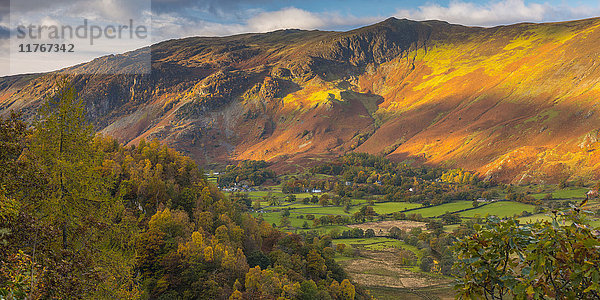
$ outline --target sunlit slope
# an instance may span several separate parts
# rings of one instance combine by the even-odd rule
[[[599,107],[600,19],[546,24],[521,24],[489,28],[468,27],[436,21],[417,22],[393,19],[347,32],[285,30],[262,34],[247,34],[216,38],[197,37],[168,41],[125,54],[103,57],[68,69],[67,79],[73,82],[84,100],[88,117],[99,132],[114,136],[126,143],[135,144],[142,138],[160,140],[204,163],[223,163],[243,159],[261,159],[273,161],[277,170],[296,170],[350,151],[360,151],[387,155],[391,158],[476,170],[483,176],[508,182],[557,181],[568,178],[598,179],[600,168],[599,142],[600,116]],[[52,73],[0,78],[0,115],[12,109],[21,110],[26,118],[33,119],[37,107],[54,88],[56,78],[63,78],[64,70]],[[152,50],[152,73],[148,75],[97,75],[98,70],[112,73],[137,67],[139,53]]]
[[[378,153],[391,144],[402,144],[390,155],[394,157],[416,157],[423,161],[476,169],[483,174],[511,181],[529,180],[533,178],[541,180],[556,180],[573,174],[590,177],[600,168],[600,160],[597,152],[600,121],[598,112],[600,71],[598,67],[600,50],[600,21],[594,20],[552,24],[525,24],[474,31],[467,35],[455,34],[439,40],[432,40],[429,47],[408,53],[409,60],[402,58],[384,64],[374,73],[361,76],[359,82],[360,88],[381,95],[385,99],[378,112],[389,120],[358,150]]]

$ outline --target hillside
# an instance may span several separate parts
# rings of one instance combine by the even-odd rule
[[[485,177],[516,183],[535,181],[554,182],[567,178],[598,179],[600,165],[598,104],[600,73],[598,63],[600,39],[600,18],[560,23],[524,24],[486,28],[467,27],[436,21],[418,22],[391,18],[381,23],[346,32],[283,30],[262,34],[248,34],[217,38],[196,37],[162,42],[151,47],[119,55],[104,57],[70,68],[68,76],[85,101],[87,117],[97,130],[130,144],[137,144],[141,138],[159,140],[191,156],[201,163],[219,163],[244,159],[262,159],[276,162],[275,169],[293,169],[351,151],[382,153],[393,159],[411,159],[424,163],[475,170]],[[52,73],[16,76],[0,78],[0,114],[20,109],[29,119],[64,70]],[[152,73],[148,75],[86,75],[102,70],[116,71],[136,67],[137,55],[152,50]]]

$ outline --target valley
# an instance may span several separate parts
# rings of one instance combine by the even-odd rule
[[[285,174],[270,174],[269,184],[251,186],[246,178],[256,178],[255,174],[267,174],[254,166],[268,167],[259,163],[243,163],[214,175],[213,171],[206,173],[215,184],[231,183],[220,188],[232,198],[245,203],[254,217],[282,230],[305,236],[324,236],[330,238],[336,253],[335,259],[353,279],[378,299],[394,299],[401,295],[409,299],[453,299],[456,273],[452,270],[453,258],[444,255],[454,238],[460,238],[472,230],[474,224],[485,223],[489,215],[504,218],[516,218],[517,222],[526,223],[552,220],[553,211],[577,206],[594,187],[575,182],[557,184],[512,186],[500,184],[478,183],[473,179],[464,179],[468,171],[425,169],[417,175],[417,168],[362,154],[351,154],[330,163],[315,166],[307,173]],[[377,180],[386,176],[382,171],[400,169],[416,176],[407,181],[397,180],[406,192],[402,198],[389,197],[395,183]],[[600,199],[591,199],[584,208],[593,214],[589,225],[600,226]],[[361,173],[371,174],[372,180],[352,176]],[[225,181],[234,175],[245,184]],[[418,195],[420,194],[435,195],[432,200]],[[435,203],[435,199],[446,199]],[[437,195],[430,192],[437,189]],[[439,178],[430,176],[440,174]]]

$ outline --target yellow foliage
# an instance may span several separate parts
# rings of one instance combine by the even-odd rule
[[[241,292],[236,289],[231,295],[229,298],[229,300],[242,300],[243,298],[243,296]]]
[[[204,243],[204,238],[203,234],[196,231],[197,232],[193,232],[192,235],[191,240],[193,244],[198,246],[201,247]]]
[[[209,246],[204,249],[204,257],[205,261],[210,262],[212,262],[214,258],[213,249],[211,246]]]
[[[282,287],[283,291],[282,292],[282,296],[286,299],[297,299],[300,291],[300,284],[297,282],[293,283],[291,283],[287,284]]]
[[[341,299],[348,300],[354,300],[356,294],[354,285],[347,279],[344,279],[340,285],[341,295]]]
[[[442,175],[440,179],[444,182],[453,183],[458,183],[465,184],[472,183],[475,179],[475,175],[474,175],[469,172],[464,171],[460,169],[455,169],[444,172]]]
[[[228,252],[230,251],[225,251],[221,260],[221,266],[226,269],[234,271],[236,268],[237,261],[235,257]]]

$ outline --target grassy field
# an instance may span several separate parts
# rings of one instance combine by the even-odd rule
[[[451,225],[445,225],[444,227],[444,231],[447,232],[452,232],[453,230],[458,228],[459,226],[460,228],[460,224],[453,224]]]
[[[458,201],[456,202],[448,203],[437,206],[423,208],[423,209],[414,210],[407,213],[408,214],[420,214],[424,217],[436,217],[441,215],[447,212],[453,212],[464,209],[472,207],[472,201]]]
[[[547,214],[537,214],[530,216],[526,217],[522,217],[518,218],[519,221],[523,223],[541,221],[551,221],[552,218]]]
[[[554,198],[559,199],[583,198],[584,198],[589,189],[587,188],[569,188],[567,189],[558,190],[552,193]]]
[[[584,198],[589,189],[587,188],[582,188],[571,187],[562,189],[545,192],[541,193],[531,194],[534,198],[539,199],[544,198],[546,194],[552,194],[554,199],[580,199]]]
[[[365,204],[369,201],[365,199],[351,199],[351,204],[354,205]]]
[[[268,206],[268,203],[266,202],[261,201],[261,205],[264,209],[265,210],[281,210],[285,208],[287,208],[291,209],[291,212],[294,212],[296,208],[297,209],[312,208],[319,207],[318,204],[312,204],[294,203],[290,204],[289,202],[282,202],[282,204],[278,206]]]
[[[374,207],[375,212],[379,214],[387,214],[414,208],[421,207],[421,204],[416,203],[402,202],[386,202],[384,203],[376,203]]]
[[[531,216],[518,218],[522,223],[530,222],[543,221],[549,221],[549,223],[552,219],[552,217],[547,213],[543,214],[536,214]],[[596,227],[600,226],[600,219],[595,218],[591,218],[590,223],[590,225]]]
[[[216,185],[217,185],[217,181],[218,177],[214,176],[207,176],[207,180],[208,182],[213,184]]]
[[[508,217],[522,213],[524,211],[533,212],[534,207],[535,206],[516,202],[506,202],[497,202],[482,206],[478,208],[471,210],[459,213],[460,217],[473,217],[478,216],[482,217],[487,214],[491,215],[495,215],[499,217]]]
[[[311,231],[315,231],[321,234],[327,234],[334,230],[341,232],[345,230],[350,230],[351,228],[341,225],[326,225],[315,227],[313,227],[313,221],[303,218],[299,218],[300,214],[291,213],[288,218],[290,221],[290,226],[295,228],[290,231],[298,232]],[[251,213],[256,218],[263,218],[266,222],[270,224],[274,224],[279,227],[282,219],[281,212],[267,212],[263,213]],[[305,222],[307,222],[309,228],[302,228]]]
[[[297,218],[301,215],[313,214],[317,218],[324,215],[335,215],[350,216],[364,206],[360,204],[366,204],[367,200],[363,199],[353,199],[353,203],[359,204],[351,208],[348,214],[344,211],[344,207],[338,206],[320,206],[317,204],[305,204],[297,202],[293,203],[285,202],[278,206],[273,206],[269,207],[267,202],[261,201],[262,210],[266,213],[252,213],[256,217],[262,217],[267,222],[271,224],[275,224],[279,226],[281,221],[281,211],[286,208],[290,208],[290,216],[291,226],[296,228],[300,231],[311,230],[315,230],[324,234],[329,232],[335,228],[342,230],[346,230],[350,228],[343,226],[321,226],[313,228],[313,222],[305,219]],[[375,211],[380,214],[385,214],[421,206],[418,204],[403,202],[388,202],[386,203],[376,203],[374,206]],[[310,227],[309,229],[302,229],[303,221],[307,221]]]
[[[271,224],[275,223],[278,227],[280,225],[281,217],[282,219],[280,212],[269,212],[265,213],[253,213],[252,215],[257,218],[258,218],[262,217],[267,223]],[[312,221],[304,219],[300,219],[295,215],[291,214],[289,218],[291,226],[299,228],[302,227],[303,224],[306,220],[311,227],[312,225]]]
[[[261,206],[267,211],[281,210],[285,208],[289,208],[292,214],[338,215],[343,215],[348,216],[358,211],[367,200],[362,199],[352,199],[355,206],[351,207],[349,212],[344,212],[344,207],[338,206],[320,206],[317,204],[305,204],[298,202],[293,203],[285,202],[278,206],[268,206],[267,202],[261,200]],[[483,216],[487,213],[495,213],[501,217],[511,216],[520,213],[525,210],[531,212],[534,206],[513,202],[498,202],[482,206],[483,207],[460,213],[464,217],[473,217],[477,214]],[[453,212],[465,209],[472,208],[472,201],[458,201],[456,202],[448,203],[437,206],[423,208],[410,211],[409,214],[413,213],[420,214],[424,217],[437,217],[447,212]],[[376,203],[373,207],[378,214],[386,214],[417,208],[422,204],[405,202],[385,202],[383,203]]]
[[[299,232],[306,231],[314,231],[319,232],[323,234],[327,234],[333,230],[338,230],[336,231],[341,232],[345,230],[349,230],[352,228],[342,225],[322,225],[322,226],[306,229],[301,229],[303,228],[298,229]],[[308,221],[310,225],[312,225],[312,221]]]
[[[295,209],[290,212],[302,214],[318,214],[325,215],[329,214],[334,215],[349,215],[359,210],[359,209],[360,208],[355,206],[350,209],[350,213],[348,213],[344,212],[344,208],[343,207],[335,206],[327,206],[323,207],[305,208]]]
[[[282,193],[280,188],[271,188],[270,190],[266,190],[254,191],[247,192],[249,197],[254,199],[257,198],[261,198],[269,195],[269,193],[273,196],[282,199],[288,198],[288,194]],[[301,200],[305,198],[311,198],[313,194],[309,193],[297,193],[299,194],[294,194],[297,200]],[[321,194],[315,194],[318,196]]]
[[[284,194],[281,193],[276,191],[252,191],[247,193],[250,198],[256,199],[254,198],[261,198],[266,196],[270,193],[274,196],[276,197],[283,198]]]
[[[344,208],[340,206],[336,206],[314,207],[315,205],[316,204],[306,205],[304,207],[309,206],[314,206],[307,208],[303,208],[303,205],[295,204],[289,207],[296,207],[300,208],[292,211],[292,212],[299,213],[330,214],[341,215],[348,215],[348,213],[344,212]],[[375,203],[374,210],[379,214],[386,214],[390,213],[404,210],[421,206],[420,204],[417,204],[405,202],[387,202],[385,203]],[[355,203],[358,203],[359,205],[354,206],[349,210],[350,214],[352,214],[359,210],[362,206],[360,204],[365,203],[365,200],[359,200],[357,199]]]
[[[311,198],[313,194],[309,193],[297,193],[299,194],[294,194],[298,200],[306,198]],[[287,197],[287,195],[282,193],[283,196]]]

